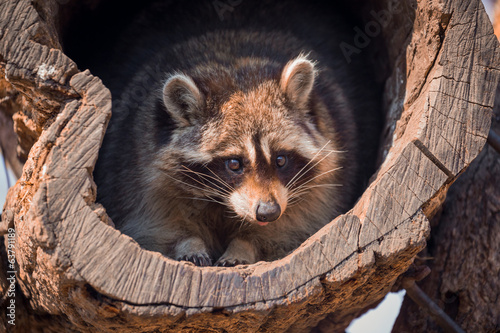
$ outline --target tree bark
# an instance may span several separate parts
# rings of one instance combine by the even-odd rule
[[[500,189],[500,153],[487,145],[478,157],[450,189],[441,213],[433,219],[431,236],[426,249],[419,255],[422,259],[417,261],[430,267],[433,271],[419,285],[447,314],[467,332],[486,332],[491,333],[500,331]],[[393,332],[443,332],[423,309],[419,308],[411,299],[406,296],[401,311],[394,328]],[[500,110],[498,104],[495,108],[494,121],[491,129],[500,134]],[[497,104],[500,98],[500,89],[497,95]]]
[[[431,237],[425,250],[418,256],[422,258],[416,262],[430,266],[432,273],[418,284],[447,314],[467,332],[498,332],[500,328],[500,213],[500,154],[491,146],[487,145],[478,157],[451,188],[444,204],[439,213],[431,222],[432,228]],[[441,332],[442,330],[429,316],[426,310],[420,308],[406,296],[394,328],[392,332]],[[500,85],[496,90],[496,98],[491,129],[494,135],[500,134]],[[494,29],[498,36],[497,28],[499,24],[500,2],[496,1]]]

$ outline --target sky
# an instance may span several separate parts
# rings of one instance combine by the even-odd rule
[[[482,1],[486,11],[489,16],[491,21],[493,21],[494,13],[494,0],[484,0]]]
[[[346,329],[346,333],[390,333],[397,317],[406,291],[402,290],[396,293],[389,293],[381,303],[374,309],[370,310],[359,318],[351,322],[350,326]]]
[[[14,176],[10,170],[6,172],[4,160],[0,149],[0,213],[3,209],[3,207],[7,193],[9,183],[10,181],[10,185],[12,186],[15,182],[16,181]],[[9,181],[7,181],[7,172],[9,173]]]

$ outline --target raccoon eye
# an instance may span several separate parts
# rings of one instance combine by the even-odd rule
[[[237,159],[228,159],[227,161],[226,159],[226,164],[227,168],[234,172],[237,172],[241,170],[242,168],[241,162]]]
[[[286,156],[284,155],[278,155],[276,159],[276,164],[279,168],[283,168],[287,163],[288,161]]]

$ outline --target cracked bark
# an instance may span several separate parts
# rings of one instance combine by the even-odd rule
[[[500,328],[500,263],[498,256],[500,249],[500,178],[500,154],[487,145],[459,179],[451,186],[443,206],[439,213],[431,222],[432,228],[431,236],[427,247],[418,257],[429,259],[417,260],[417,263],[429,266],[432,271],[428,277],[417,284],[458,324],[467,332],[498,332]],[[393,332],[442,332],[441,328],[431,319],[424,309],[420,308],[406,296],[396,323]],[[498,87],[493,117],[492,130],[500,133],[500,90]]]
[[[500,156],[492,147],[486,147],[480,155],[450,189],[442,210],[432,222],[433,228],[428,248],[418,256],[431,259],[420,261],[432,269],[431,274],[418,285],[453,319],[467,332],[497,332],[500,328],[500,283],[498,278],[493,278],[500,276],[500,266],[498,258],[500,251],[500,193],[498,185],[500,181]],[[441,332],[440,328],[431,320],[427,314],[410,300],[405,298],[401,312],[393,332]],[[497,120],[494,127],[498,131],[500,127]],[[500,113],[496,112],[496,119],[500,119]]]

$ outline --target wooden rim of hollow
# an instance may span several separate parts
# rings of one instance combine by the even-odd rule
[[[111,111],[111,96],[106,87],[88,71],[78,72],[74,63],[59,50],[32,41],[37,29],[30,27],[24,31],[31,48],[44,56],[24,67],[24,60],[19,58],[7,59],[6,78],[14,82],[24,69],[34,72],[35,89],[48,88],[74,97],[62,104],[63,108],[45,129],[31,151],[22,181],[36,180],[36,186],[24,191],[19,183],[18,196],[31,200],[29,208],[18,210],[16,220],[22,215],[34,225],[33,231],[40,247],[60,251],[60,257],[69,261],[73,274],[102,294],[132,306],[165,306],[170,314],[180,311],[210,311],[215,308],[238,309],[270,307],[277,301],[301,299],[325,279],[333,283],[344,283],[375,261],[377,256],[384,255],[384,247],[396,254],[410,247],[422,247],[428,232],[428,222],[423,215],[430,215],[450,184],[478,154],[485,142],[490,124],[493,97],[483,95],[476,90],[486,83],[493,87],[497,78],[489,73],[488,63],[493,61],[498,68],[498,55],[496,39],[477,39],[471,26],[478,21],[459,24],[464,18],[453,14],[453,1],[442,8],[442,15],[450,15],[438,48],[423,80],[406,83],[406,90],[415,93],[405,99],[404,112],[407,117],[400,135],[396,135],[375,178],[352,210],[331,222],[289,255],[281,260],[231,268],[202,268],[168,259],[157,253],[141,249],[135,241],[104,223],[95,202],[95,186],[92,179],[92,172]],[[491,59],[471,49],[460,57],[455,56],[459,43],[466,36],[480,44],[477,48],[493,49]],[[469,100],[465,100],[448,93],[465,89],[471,91]]]

